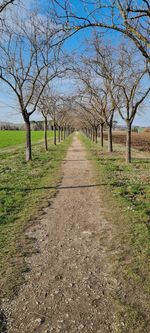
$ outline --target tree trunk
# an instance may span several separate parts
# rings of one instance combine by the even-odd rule
[[[100,142],[102,148],[104,145],[104,124],[100,124]]]
[[[127,130],[126,145],[126,163],[131,163],[131,123],[128,123],[127,126]]]
[[[97,145],[97,126],[95,129],[95,141]]]
[[[63,140],[63,127],[61,127],[61,140]]]
[[[64,141],[66,137],[66,127],[64,125]]]
[[[95,137],[94,128],[92,128],[93,138],[93,143],[95,141]]]
[[[58,130],[58,141],[60,144],[61,138],[61,129],[59,125]]]
[[[92,131],[92,127],[90,130],[90,137],[92,141],[92,134],[93,136]]]
[[[55,146],[57,142],[56,135],[56,126],[54,124],[54,144]]]
[[[45,149],[47,152],[48,148],[47,135],[47,117],[44,117],[44,141]]]
[[[29,119],[25,121],[26,133],[26,161],[28,161],[32,160],[32,156],[31,145],[31,128]]]
[[[113,148],[112,137],[112,126],[111,123],[108,127],[108,152],[113,152]]]

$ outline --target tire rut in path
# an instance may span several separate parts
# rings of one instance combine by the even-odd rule
[[[83,332],[97,332],[102,333],[109,332],[116,332],[115,327],[115,315],[113,295],[117,282],[113,276],[112,272],[115,264],[113,254],[110,250],[110,246],[113,236],[113,229],[103,216],[103,209],[101,200],[99,194],[99,188],[95,186],[87,187],[82,187],[85,185],[90,185],[94,183],[94,177],[90,161],[87,160],[85,151],[76,134],[62,166],[63,178],[60,188],[50,207],[46,209],[44,217],[28,230],[27,236],[36,239],[38,249],[37,253],[26,259],[30,270],[25,275],[26,283],[22,286],[18,296],[10,304],[6,306],[6,310],[9,315],[9,333],[37,333],[60,332],[68,333]]]

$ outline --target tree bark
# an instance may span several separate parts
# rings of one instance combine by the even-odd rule
[[[126,145],[126,163],[131,163],[131,123],[127,123],[127,130]]]
[[[48,148],[47,135],[47,117],[44,117],[44,141],[45,149],[47,152]]]
[[[92,141],[92,134],[93,136],[92,131],[92,127],[90,130],[90,137]]]
[[[32,156],[31,143],[31,128],[29,119],[25,121],[26,133],[26,160],[27,162],[31,160],[32,160]]]
[[[66,127],[64,125],[64,141],[66,137]]]
[[[97,126],[95,129],[95,141],[97,145]]]
[[[61,127],[61,140],[63,140],[63,127]]]
[[[108,152],[113,152],[113,148],[112,137],[112,125],[110,125],[112,124],[108,125]]]
[[[60,144],[61,138],[61,129],[59,125],[58,130],[58,141]]]
[[[100,142],[102,148],[104,145],[104,124],[100,124]]]
[[[94,143],[95,141],[95,135],[94,128],[92,128],[92,133],[93,137],[92,138]]]
[[[56,126],[54,124],[54,144],[55,146],[57,142],[56,133]]]

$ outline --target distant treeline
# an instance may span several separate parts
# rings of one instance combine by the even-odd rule
[[[24,130],[24,126],[14,124],[6,123],[5,124],[3,123],[1,124],[0,125],[0,130]]]
[[[24,124],[17,124],[6,122],[0,122],[0,130],[25,130],[25,128]],[[31,129],[35,131],[40,130],[44,130],[44,122],[42,121],[32,121],[31,124]],[[53,129],[52,123],[50,120],[48,123],[48,128],[49,130]]]

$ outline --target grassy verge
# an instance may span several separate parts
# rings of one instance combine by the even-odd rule
[[[115,297],[118,308],[116,315],[116,325],[115,332],[119,333],[126,332],[130,333],[134,332],[139,333],[149,332],[150,328],[150,324],[149,320],[150,316],[150,279],[149,271],[150,239],[150,163],[150,159],[142,158],[138,158],[138,152],[131,165],[125,165],[120,145],[118,151],[111,154],[107,153],[105,147],[102,151],[99,146],[93,143],[81,134],[81,139],[87,150],[89,158],[93,160],[93,164],[96,172],[97,182],[103,184],[101,188],[102,198],[106,216],[110,222],[116,226],[116,234],[114,246],[111,250],[117,252],[117,266],[114,273],[117,278],[119,287],[116,291]],[[118,148],[116,144],[115,151]]]
[[[22,282],[21,271],[25,269],[23,262],[23,257],[25,254],[25,250],[22,245],[24,241],[23,237],[25,230],[32,222],[36,220],[43,208],[49,205],[51,197],[56,194],[56,188],[61,178],[60,166],[63,159],[72,140],[72,135],[63,142],[55,147],[51,144],[48,152],[44,152],[43,144],[39,145],[33,147],[33,161],[29,163],[26,163],[24,157],[24,149],[22,149],[13,153],[0,153],[1,162],[0,167],[1,180],[0,187],[0,248],[0,296],[10,295],[17,291],[18,286]]]

